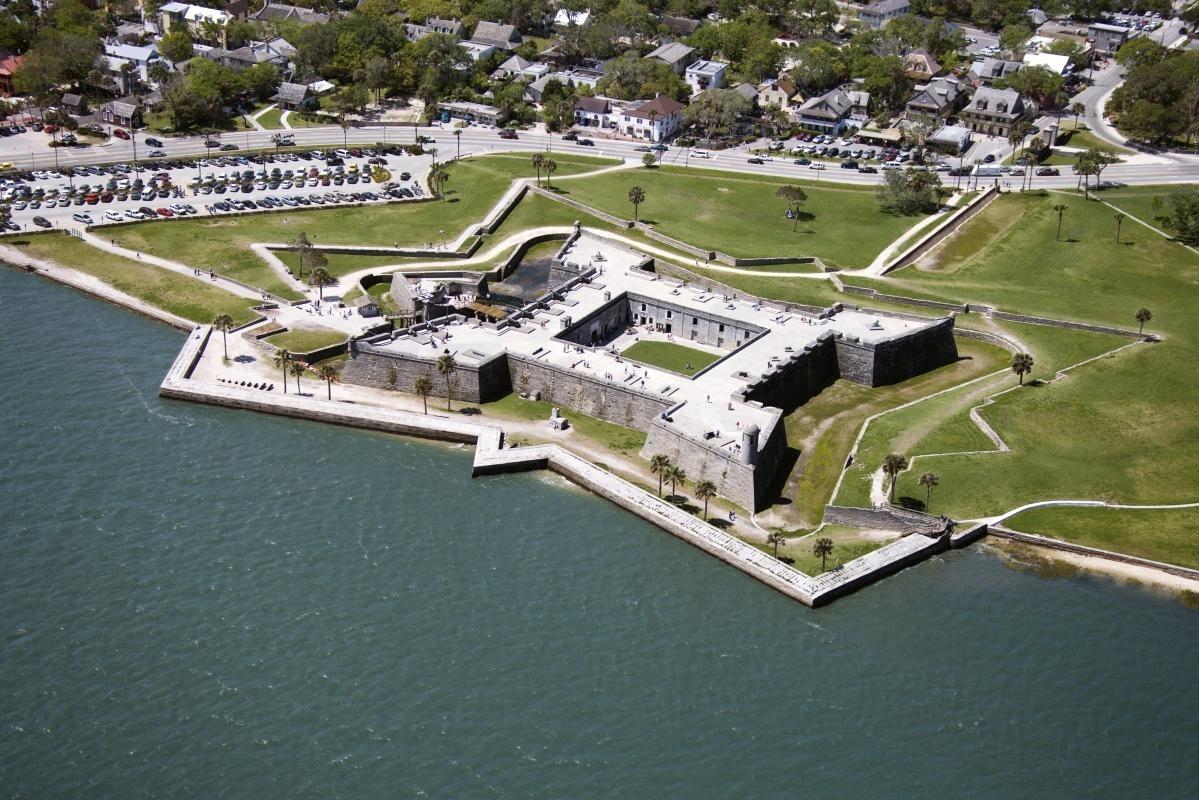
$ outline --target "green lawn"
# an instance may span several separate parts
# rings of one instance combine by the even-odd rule
[[[644,445],[646,438],[645,433],[584,415],[571,409],[562,409],[561,413],[566,417],[577,433],[609,449],[626,454],[636,454]],[[500,400],[480,405],[485,416],[533,421],[548,421],[553,407],[550,403],[521,398],[513,392]]]
[[[447,239],[455,238],[466,225],[482,220],[514,178],[535,174],[527,158],[515,156],[490,156],[449,165],[450,177],[446,190],[447,200],[332,209],[308,209],[299,211],[142,223],[114,229],[113,236],[119,244],[163,257],[178,259],[296,300],[300,295],[248,248],[254,242],[289,242],[302,231],[317,244],[420,245],[437,240],[442,229]],[[560,156],[560,174],[586,171],[611,161],[586,157]]]
[[[267,111],[257,118],[258,123],[264,128],[270,130],[278,130],[283,128],[281,121],[283,111],[276,106]]]
[[[1199,567],[1199,509],[1163,510],[1134,510],[1099,508],[1035,508],[1007,521],[1005,526],[1014,530],[1072,541],[1076,543],[1193,568]]]
[[[1199,296],[1199,257],[1130,220],[1125,222],[1120,246],[1115,245],[1111,207],[1073,195],[1053,193],[1001,196],[940,249],[894,276],[896,293],[914,289],[945,298],[993,304],[1003,309],[1135,328],[1134,311],[1142,305],[1154,311],[1149,328],[1165,335],[1162,344],[1143,345],[1097,361],[1054,384],[1028,387],[1007,394],[981,413],[1013,449],[1010,453],[921,459],[918,469],[901,476],[898,494],[923,496],[914,482],[920,471],[932,470],[941,476],[933,508],[963,519],[997,513],[1026,502],[1064,497],[1153,504],[1190,501],[1199,495],[1199,432],[1199,329],[1194,320],[1195,297]],[[1046,332],[1029,347],[1044,349],[1048,338],[1056,355],[1037,358],[1040,365],[1073,360],[1118,342],[1065,337],[1064,332]],[[1136,538],[1147,556],[1179,561],[1178,553]],[[1199,548],[1177,528],[1172,539],[1189,552],[1189,564],[1199,560]],[[1123,192],[1127,200],[1146,204],[1154,188]],[[1055,241],[1057,203],[1066,204],[1061,242]],[[1111,528],[1117,550],[1122,536],[1137,537],[1135,527]],[[1064,525],[1058,536],[1079,536],[1077,528]],[[1016,335],[1032,340],[1035,325]],[[1118,204],[1122,197],[1101,196]]]
[[[240,325],[259,316],[251,308],[255,301],[234,295],[205,280],[196,279],[144,263],[109,254],[72,237],[54,233],[44,233],[9,239],[6,243],[39,258],[50,260],[92,276],[124,292],[162,309],[195,322],[207,324],[220,314],[228,314]]]
[[[825,570],[832,570],[847,562],[878,549],[898,538],[866,535],[862,530],[837,526],[827,526],[814,536],[789,538],[787,543],[778,547],[777,555],[805,574],[812,576],[819,575]],[[822,560],[813,554],[812,549],[817,538],[829,538],[833,543],[833,551],[826,559],[822,567]],[[746,540],[749,544],[773,556],[776,552],[774,547],[755,540]]]
[[[671,342],[655,341],[639,341],[620,353],[624,358],[665,369],[688,377],[717,360],[722,356]]]
[[[326,328],[292,328],[287,331],[267,337],[264,341],[281,349],[286,349],[294,353],[305,353],[345,341],[347,337],[344,333]]]
[[[696,245],[741,257],[816,256],[830,264],[847,268],[867,266],[882,249],[923,218],[890,215],[879,212],[873,187],[855,187],[670,167],[626,173],[616,172],[555,186],[570,197],[612,214],[631,219],[633,210],[627,198],[629,188],[637,184],[645,190],[646,200],[640,205],[640,218],[661,232]],[[785,217],[785,204],[774,195],[779,185],[801,182],[808,197],[797,230],[793,232],[793,222]]]
[[[1067,122],[1062,125],[1063,136],[1059,137],[1058,144],[1078,148],[1091,148],[1118,155],[1133,153],[1130,150],[1110,143],[1098,137],[1088,129],[1086,125],[1080,123],[1078,128],[1074,130],[1072,122]]]

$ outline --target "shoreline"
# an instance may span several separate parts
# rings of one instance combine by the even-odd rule
[[[1133,587],[1140,586],[1163,590],[1175,596],[1185,593],[1199,594],[1199,580],[1186,577],[1145,565],[1133,564],[1096,555],[1087,555],[1061,550],[1054,546],[990,535],[983,539],[984,547],[993,550],[1004,561],[1014,561],[1033,568],[1037,565],[1018,559],[1021,553],[1031,554],[1034,558],[1050,562],[1060,562],[1083,572],[1104,577],[1122,586]]]

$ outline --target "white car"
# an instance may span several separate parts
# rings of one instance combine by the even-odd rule
[[[807,167],[811,170],[825,170],[826,168],[824,164],[819,162],[814,162]]]
[[[149,152],[149,157],[153,157],[156,158],[161,157],[165,157],[166,153],[160,149],[156,149]]]
[[[339,149],[335,151],[335,155],[340,158],[345,159],[350,157],[349,151],[344,149]]]
[[[711,156],[707,151],[701,150],[691,150],[691,156],[696,158],[705,159],[709,159]]]
[[[89,214],[85,213],[75,213],[73,216],[74,221],[87,225],[93,224],[93,221]]]
[[[138,220],[142,218],[141,212],[133,209],[129,209],[124,212],[124,217],[128,219],[134,220]]]
[[[104,219],[110,221],[114,222],[118,222],[122,220],[122,215],[118,212],[111,210],[104,212]]]

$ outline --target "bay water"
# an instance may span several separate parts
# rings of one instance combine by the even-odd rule
[[[637,519],[545,472],[471,480],[468,449],[158,399],[157,386],[183,340],[179,332],[30,276],[0,269],[0,426],[4,499],[0,515],[0,798],[249,797],[391,798],[1192,797],[1199,772],[1199,703],[1192,683],[1199,657],[1199,614],[1164,596],[1096,578],[1051,579],[1011,569],[981,548],[940,556],[819,611],[808,610]]]

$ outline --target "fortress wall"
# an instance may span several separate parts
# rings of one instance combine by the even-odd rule
[[[766,406],[776,407],[788,412],[796,408],[834,382],[839,376],[837,353],[832,336],[823,336],[818,343],[792,354],[789,360],[777,364],[775,368],[747,387],[744,396],[746,400],[759,402]]]
[[[723,306],[717,305],[708,313],[631,293],[628,297],[631,315],[635,324],[658,324],[670,326],[670,331],[680,343],[692,341],[709,346],[720,347],[731,350],[749,341],[763,330],[760,326],[748,324],[714,312]],[[719,303],[715,298],[710,303]]]
[[[580,345],[589,346],[608,340],[612,334],[622,332],[630,324],[629,302],[623,294],[607,303],[595,312],[582,320],[574,320],[568,328],[558,335],[558,338]]]
[[[413,393],[416,378],[423,376],[428,377],[433,383],[430,399],[446,396],[445,378],[436,370],[436,353],[430,349],[430,358],[419,357],[375,350],[360,341],[357,345],[358,352],[349,359],[342,371],[341,379],[349,383]],[[475,365],[459,362],[452,375],[452,399],[463,402],[486,402],[500,398],[511,392],[506,359],[502,353]]]
[[[653,420],[660,416],[670,405],[669,401],[622,385],[545,364],[536,359],[508,353],[509,385],[520,392],[540,393],[541,400],[609,422],[643,431],[649,430]]]
[[[848,336],[835,339],[838,364],[842,378],[867,386],[876,386],[894,384],[952,362],[957,359],[957,349],[953,334],[953,318],[947,318],[930,327],[914,331],[910,334],[876,344],[867,344]]]

